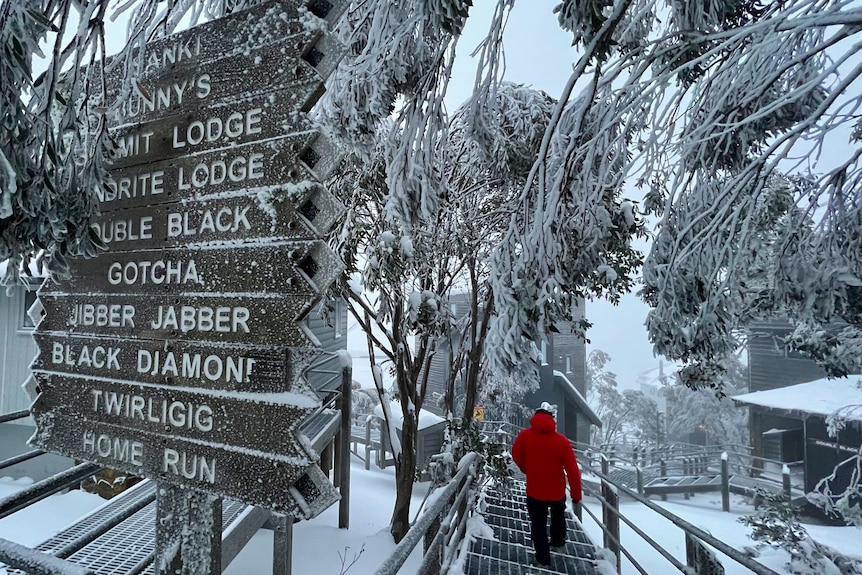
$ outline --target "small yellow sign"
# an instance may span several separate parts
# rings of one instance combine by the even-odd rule
[[[474,420],[479,421],[483,421],[485,417],[485,410],[483,404],[479,404],[474,407]]]

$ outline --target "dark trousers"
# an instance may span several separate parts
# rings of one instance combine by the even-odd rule
[[[558,546],[564,544],[566,537],[566,529],[565,512],[566,498],[555,501],[543,501],[527,496],[526,500],[527,510],[531,520],[531,533],[536,559],[541,564],[550,565],[550,545]],[[550,525],[550,544],[548,538],[548,513],[549,509],[551,518]]]

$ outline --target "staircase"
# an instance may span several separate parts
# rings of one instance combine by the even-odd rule
[[[491,527],[495,536],[495,540],[478,538],[472,542],[464,566],[464,575],[519,575],[553,573],[562,573],[570,575],[593,575],[597,573],[595,548],[571,510],[567,509],[567,542],[563,552],[551,551],[551,569],[531,566],[534,556],[530,533],[530,523],[526,508],[525,482],[516,480],[510,491],[506,492],[487,487],[484,492],[484,502],[479,509],[487,525]]]

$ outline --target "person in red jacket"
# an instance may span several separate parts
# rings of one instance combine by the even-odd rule
[[[549,404],[543,403],[530,420],[530,426],[519,433],[512,447],[512,459],[526,476],[526,503],[531,522],[531,536],[535,552],[536,562],[543,566],[550,566],[550,547],[564,547],[566,538],[565,508],[566,504],[566,479],[570,487],[572,500],[577,508],[582,498],[581,476],[573,449],[568,439],[556,431],[556,423]],[[550,509],[550,544],[549,546],[547,523]]]

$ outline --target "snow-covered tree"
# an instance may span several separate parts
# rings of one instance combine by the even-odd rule
[[[536,381],[538,370],[530,349],[560,322],[571,319],[573,305],[580,297],[599,295],[615,298],[632,287],[632,276],[641,262],[641,255],[629,246],[630,238],[644,231],[634,203],[621,197],[627,151],[622,143],[631,133],[630,127],[619,119],[602,96],[588,94],[571,101],[569,92],[558,102],[507,89],[501,82],[501,41],[512,1],[499,1],[486,40],[481,46],[475,94],[463,106],[464,131],[484,165],[505,167],[507,180],[519,184],[506,213],[490,264],[490,285],[496,314],[488,326],[487,362],[493,371],[514,373],[522,381]],[[393,116],[402,137],[391,145],[385,170],[389,191],[386,214],[407,226],[421,226],[433,220],[447,190],[430,168],[434,163],[435,145],[446,125],[443,103],[457,39],[443,14],[463,14],[468,2],[415,0],[396,4],[382,0],[361,3],[349,16],[343,39],[351,43],[351,52],[330,84],[321,118],[332,132],[362,156],[374,147],[377,124]],[[583,146],[596,137],[616,150],[592,153]],[[610,178],[596,184],[592,175],[599,172]]]
[[[615,373],[607,371],[606,366],[611,362],[611,357],[601,350],[592,350],[587,358],[586,373],[586,398],[591,407],[602,422],[602,428],[592,428],[592,444],[655,443],[659,440],[662,433],[658,409],[655,401],[646,397],[641,391],[630,389],[620,390]]]
[[[747,379],[744,365],[734,356],[734,363],[727,368],[722,384],[723,393],[710,388],[690,389],[672,377],[673,384],[661,389],[667,401],[666,422],[668,437],[683,438],[699,426],[703,426],[710,444],[721,446],[727,449],[738,451],[740,446],[748,445],[747,410],[735,405],[729,396],[745,393],[747,389]]]
[[[403,536],[409,523],[409,504],[416,464],[414,451],[418,411],[426,400],[430,361],[441,346],[448,346],[449,408],[454,408],[454,382],[459,379],[467,393],[459,417],[469,423],[483,382],[490,379],[485,354],[485,342],[494,313],[494,294],[488,282],[490,255],[523,181],[523,167],[505,157],[491,164],[465,130],[467,108],[460,108],[439,133],[424,173],[436,179],[442,191],[434,218],[424,220],[422,225],[412,225],[387,213],[393,185],[386,172],[396,139],[405,136],[398,124],[385,120],[376,136],[378,143],[374,150],[352,156],[330,186],[349,207],[341,233],[335,244],[348,268],[337,290],[354,304],[353,313],[367,335],[369,346],[383,352],[396,381],[395,389],[403,413],[395,415],[413,421],[402,428],[400,451],[396,453],[397,496],[392,527],[396,540]],[[534,125],[549,116],[554,103],[545,95],[518,85],[507,84],[500,87],[498,106],[533,106],[545,115],[511,129],[510,146],[524,145],[523,156],[530,157],[529,137],[541,130]],[[453,318],[448,303],[453,290],[466,297],[467,313]],[[389,392],[377,378],[376,386],[385,406]],[[504,390],[490,390],[497,395],[512,394],[511,384]]]

